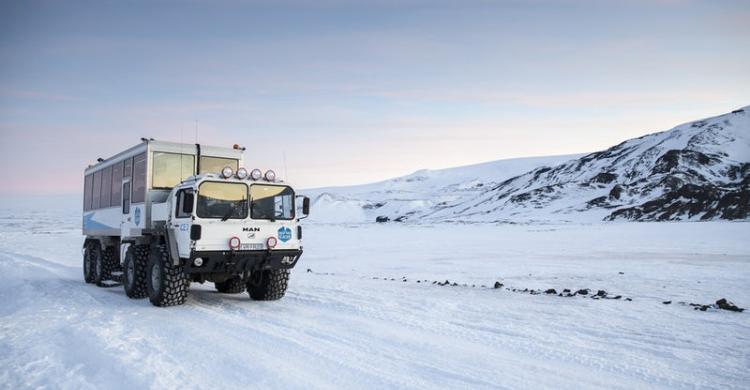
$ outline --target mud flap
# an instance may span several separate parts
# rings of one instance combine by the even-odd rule
[[[177,246],[177,242],[174,231],[168,228],[166,230],[167,246],[171,260],[172,260],[173,265],[179,265],[180,263],[179,254]]]

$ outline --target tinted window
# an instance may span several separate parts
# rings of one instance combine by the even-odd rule
[[[87,211],[91,209],[92,197],[92,184],[93,178],[91,174],[85,176],[84,183],[84,211]]]
[[[109,207],[111,199],[112,174],[112,166],[102,169],[102,184],[100,206],[103,208]]]
[[[93,209],[100,209],[100,203],[101,195],[100,197],[101,189],[101,183],[102,171],[98,171],[93,174],[92,208]]]
[[[133,166],[132,193],[131,203],[140,203],[145,201],[146,179],[146,154],[144,153],[134,157]]]
[[[255,184],[250,186],[251,210],[251,217],[254,219],[265,219],[274,220],[278,219],[285,220],[289,220],[294,218],[294,192],[290,187],[284,186],[265,185]]]
[[[184,218],[192,216],[194,201],[194,195],[192,191],[186,190],[181,190],[177,196],[178,201],[177,203],[176,218]]]
[[[127,158],[123,163],[123,178],[127,178],[132,177],[132,173],[133,159],[131,158]]]
[[[238,168],[238,160],[234,159],[224,158],[205,156],[201,156],[200,161],[200,170],[199,174],[206,173],[220,173],[224,167],[229,166],[236,172]]]
[[[241,183],[219,182],[205,182],[200,185],[198,192],[197,209],[198,218],[242,219],[247,218],[248,193],[247,192],[247,185]]]
[[[110,206],[119,206],[121,201],[122,175],[122,170],[123,164],[119,163],[113,166],[112,174],[111,199]]]
[[[194,156],[181,154],[158,152],[154,152],[152,163],[153,168],[151,188],[158,189],[170,189],[194,174]]]
[[[130,206],[130,201],[131,187],[130,182],[126,182],[123,186],[123,193],[122,200],[123,198],[122,209],[122,213],[125,214],[129,214]]]

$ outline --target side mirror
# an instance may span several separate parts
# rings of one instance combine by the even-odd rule
[[[303,201],[302,212],[305,216],[309,215],[310,211],[310,198],[306,196],[304,198],[303,196]]]

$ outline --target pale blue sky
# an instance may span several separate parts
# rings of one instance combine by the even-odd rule
[[[750,1],[455,1],[299,2],[295,1],[77,2],[2,1],[0,10],[0,194],[80,193],[82,169],[99,156],[105,157],[137,143],[141,136],[193,143],[194,123],[198,121],[200,143],[247,146],[247,165],[283,171],[282,153],[286,152],[289,180],[303,187],[371,182],[425,168],[439,168],[513,157],[595,151],[648,132],[663,130],[686,121],[725,112],[750,103]]]

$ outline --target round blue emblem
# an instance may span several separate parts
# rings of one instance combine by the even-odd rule
[[[278,237],[282,242],[286,242],[290,240],[292,237],[292,231],[290,228],[281,226],[278,231]]]

